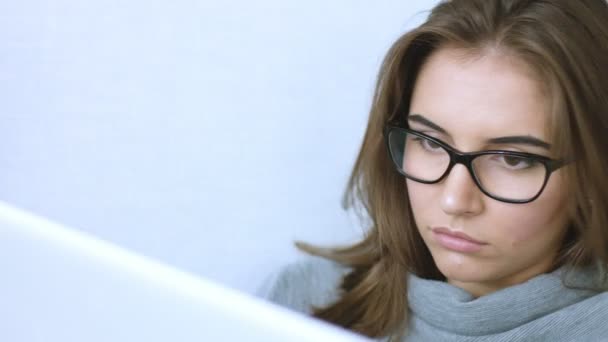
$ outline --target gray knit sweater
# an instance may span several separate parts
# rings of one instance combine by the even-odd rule
[[[562,285],[561,276],[564,270],[560,268],[554,272],[537,276],[523,283],[474,299],[468,292],[444,282],[423,279],[411,274],[408,277],[409,285],[408,296],[411,316],[405,341],[608,341],[608,292],[599,292],[570,289]],[[289,265],[269,279],[258,294],[274,302],[307,314],[311,312],[310,306],[328,305],[339,298],[338,287],[342,277],[349,269],[333,262],[311,256],[303,261]],[[568,277],[568,284],[583,285],[598,285],[594,272],[581,270]]]

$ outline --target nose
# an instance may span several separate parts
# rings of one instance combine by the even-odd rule
[[[443,187],[441,195],[441,208],[446,214],[454,216],[473,216],[479,214],[484,209],[483,200],[483,194],[477,186],[470,173],[464,165],[456,164],[452,169],[447,177],[440,183]]]

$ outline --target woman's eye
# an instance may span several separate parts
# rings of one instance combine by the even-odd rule
[[[420,142],[423,148],[430,151],[436,151],[442,148],[441,147],[439,144],[438,144],[427,139],[421,139],[421,142]]]
[[[502,163],[506,165],[508,167],[512,169],[524,169],[532,167],[535,163],[533,160],[526,158],[516,156],[512,156],[504,155],[505,156],[500,156]]]

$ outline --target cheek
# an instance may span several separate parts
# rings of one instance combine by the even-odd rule
[[[426,233],[423,228],[434,222],[441,214],[441,210],[439,204],[438,194],[435,194],[434,187],[406,179],[407,191],[408,196],[414,220],[418,229],[424,238]]]
[[[506,210],[504,220],[507,221],[507,228],[502,233],[504,241],[509,241],[509,247],[516,247],[526,243],[537,240],[547,230],[547,226],[549,219],[543,212],[533,212],[526,210]]]
[[[522,205],[502,205],[501,203],[502,208],[495,208],[504,224],[505,229],[501,232],[502,238],[509,242],[510,247],[515,247],[541,241],[552,241],[562,233],[567,223],[567,212],[566,208],[567,200],[564,192],[557,182],[553,182],[548,184],[545,190],[538,199],[530,203]]]
[[[432,187],[429,187],[428,185],[416,182],[406,179],[407,192],[411,208],[417,221],[420,216],[422,216],[425,210],[433,210],[432,203],[436,203],[436,201],[433,201]]]

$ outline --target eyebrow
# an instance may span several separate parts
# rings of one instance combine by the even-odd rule
[[[543,148],[549,151],[552,145],[540,139],[530,136],[525,136],[521,135],[519,136],[509,136],[493,138],[487,140],[486,143],[493,144],[517,144],[526,145]],[[407,121],[419,123],[440,133],[448,135],[450,134],[446,130],[423,116],[419,114],[410,114]]]

